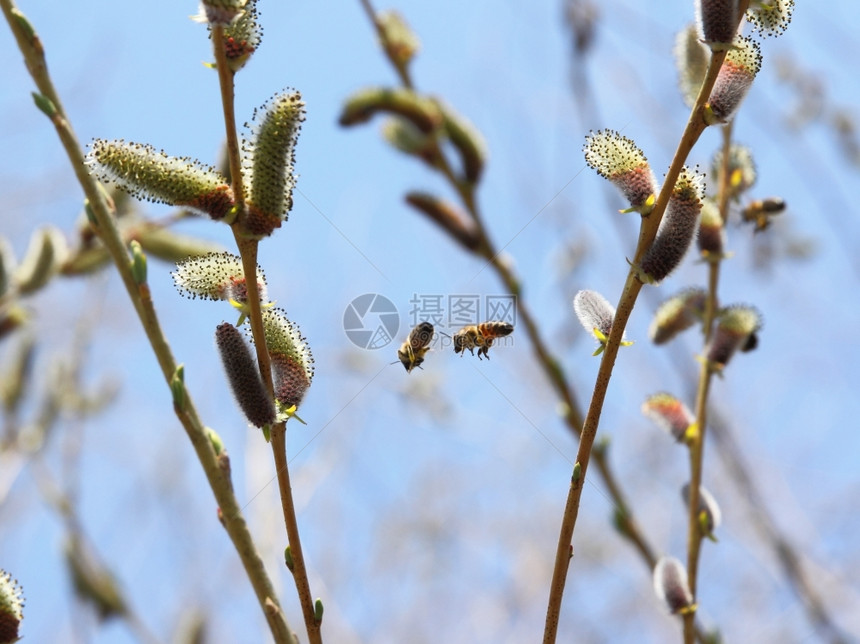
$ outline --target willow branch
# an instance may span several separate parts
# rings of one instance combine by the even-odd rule
[[[61,102],[48,72],[42,43],[11,0],[0,0],[0,5],[39,93],[50,101],[54,109],[50,117],[61,143],[94,214],[98,234],[110,253],[152,348],[169,391],[178,367],[158,319],[148,286],[136,282],[132,274],[129,255],[95,179],[90,176],[84,163],[84,155],[71,126],[67,120]],[[224,526],[239,556],[276,641],[293,643],[293,634],[279,606],[274,589],[254,544],[229,480],[218,466],[213,448],[188,391],[183,390],[183,405],[174,405],[175,412],[191,442],[224,518]]]

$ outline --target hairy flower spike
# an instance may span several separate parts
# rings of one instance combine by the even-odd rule
[[[728,179],[727,184],[730,198],[735,199],[748,190],[755,184],[757,177],[757,172],[751,149],[746,146],[736,143],[732,143],[729,150],[728,167]],[[711,174],[717,186],[722,185],[723,160],[722,148],[715,153],[711,166]]]
[[[212,167],[204,165],[187,157],[171,157],[149,145],[117,140],[110,141],[97,139],[91,143],[86,162],[92,175],[105,182],[113,181],[123,190],[139,199],[186,207],[200,211],[217,220],[226,217],[234,206],[232,191],[226,178]]]
[[[261,108],[255,111],[251,139],[243,141],[243,167],[250,190],[247,201],[248,211],[247,221],[242,222],[245,230],[253,236],[267,236],[284,221],[293,205],[292,192],[295,184],[294,165],[294,149],[301,125],[305,118],[305,105],[298,91],[288,91],[274,96]]]
[[[709,101],[706,105],[705,119],[708,124],[725,123],[731,119],[747,93],[761,67],[762,58],[759,45],[749,38],[738,36],[729,50],[714,85]]]
[[[704,314],[705,304],[707,295],[704,289],[698,288],[689,288],[661,303],[656,312],[649,328],[649,336],[654,343],[660,345],[669,341],[701,320]]]
[[[443,117],[436,102],[405,88],[368,88],[355,93],[347,99],[338,121],[341,126],[350,126],[369,121],[376,113],[385,113],[398,115],[409,121],[425,134],[433,132],[442,125]]]
[[[696,12],[697,22],[704,42],[715,51],[729,48],[736,34],[738,23],[738,0],[697,0],[696,5]]]
[[[275,410],[274,405],[263,384],[257,364],[241,332],[234,325],[224,322],[217,327],[215,337],[220,356],[233,393],[247,419],[256,427],[262,427],[275,421]]]
[[[698,219],[704,196],[704,176],[685,167],[684,166],[676,182],[669,200],[665,214],[658,229],[655,239],[643,258],[638,271],[638,277],[643,283],[654,284],[659,283],[678,266],[689,248],[696,230]]]
[[[670,393],[660,392],[647,398],[640,409],[644,415],[669,434],[679,443],[685,441],[689,428],[695,424],[695,418],[692,413],[684,403]]]
[[[262,34],[257,9],[257,0],[248,0],[243,12],[236,20],[226,27],[224,31],[223,44],[226,54],[228,65],[234,73],[242,68],[259,46]]]
[[[703,535],[713,539],[712,533],[718,528],[721,523],[721,511],[719,505],[711,493],[700,485],[698,499],[698,512],[701,522],[700,524],[703,529]],[[685,484],[682,488],[681,493],[681,497],[687,506],[689,506],[689,484]]]
[[[479,236],[474,227],[463,212],[458,209],[454,204],[430,194],[421,192],[409,192],[406,196],[406,201],[417,210],[422,213],[446,231],[464,247],[469,250],[476,250],[480,244]]]
[[[576,295],[573,301],[573,306],[578,319],[587,332],[593,335],[598,341],[600,345],[593,355],[599,355],[604,350],[610,334],[616,311],[614,307],[598,292],[590,290],[581,290]],[[628,346],[633,343],[622,339],[621,346]]]
[[[716,203],[711,198],[704,199],[697,241],[699,250],[706,261],[717,261],[725,256],[725,243],[726,235],[723,221]]]
[[[760,313],[753,307],[742,305],[735,305],[725,308],[720,311],[716,319],[717,324],[712,337],[706,349],[706,360],[718,371],[723,369],[737,350],[748,351],[757,346],[757,334],[762,325],[762,319]]]
[[[746,16],[748,20],[759,34],[764,37],[781,35],[787,28],[791,20],[794,7],[794,0],[751,0]]]
[[[687,572],[679,560],[673,557],[663,556],[658,561],[653,572],[653,581],[656,594],[668,607],[673,614],[686,614],[694,611],[696,607],[693,601],[693,597],[687,582]]]
[[[377,25],[379,29],[381,44],[391,58],[399,68],[404,68],[414,57],[420,47],[420,41],[399,12],[391,10],[377,13]]]
[[[630,139],[613,130],[603,130],[589,134],[584,145],[585,160],[588,165],[619,188],[631,205],[630,209],[624,212],[637,211],[645,216],[653,210],[657,188],[654,175],[642,150]]]
[[[201,15],[211,24],[228,25],[232,23],[242,12],[247,0],[201,0]]]
[[[450,107],[440,101],[436,101],[443,115],[443,127],[450,141],[459,153],[462,163],[462,171],[467,181],[474,183],[478,181],[482,173],[487,155],[484,139],[474,126]]]
[[[701,42],[696,25],[690,24],[677,34],[674,49],[674,55],[679,77],[679,86],[684,102],[691,109],[695,103],[707,70],[710,58],[710,53],[707,47]]]
[[[203,299],[232,301],[240,305],[247,303],[247,290],[240,257],[227,252],[221,252],[195,257],[190,257],[177,263],[177,270],[171,273],[177,290],[183,295],[192,299],[199,298]],[[268,303],[265,274],[258,265],[257,270],[257,283],[261,303]]]
[[[23,617],[24,600],[21,585],[4,570],[0,569],[0,644],[10,644],[20,639],[19,627]]]
[[[311,383],[313,376],[313,358],[305,338],[301,336],[298,326],[287,319],[285,312],[281,309],[269,309],[263,311],[263,321],[265,338],[272,363],[276,398],[283,407],[288,408],[299,405]]]

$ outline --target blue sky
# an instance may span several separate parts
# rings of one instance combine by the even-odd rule
[[[309,338],[318,371],[301,413],[308,427],[290,427],[289,453],[314,592],[324,598],[329,642],[533,641],[542,627],[552,555],[575,447],[558,419],[555,401],[520,334],[485,362],[440,350],[409,376],[395,360],[396,344],[372,353],[352,346],[341,325],[349,301],[365,293],[383,293],[406,317],[413,294],[503,295],[497,280],[402,202],[407,189],[424,189],[451,196],[441,180],[381,142],[378,122],[344,131],[336,123],[343,99],[359,88],[396,82],[357,3],[260,2],[264,34],[261,49],[236,81],[238,121],[283,87],[300,89],[309,111],[297,149],[298,189],[289,222],[260,248],[272,295]],[[856,113],[858,45],[849,30],[860,18],[856,2],[836,0],[823,9],[801,2],[787,35],[763,42],[764,67],[737,119],[736,138],[752,147],[760,172],[755,197],[782,196],[790,207],[765,237],[733,225],[721,288],[722,301],[754,303],[766,317],[759,350],[740,356],[714,388],[712,401],[733,431],[779,525],[818,566],[813,575],[841,625],[858,636],[857,471],[860,361],[858,289],[860,225],[853,209],[860,169],[843,158],[825,118],[836,109]],[[569,37],[558,1],[520,6],[446,2],[396,4],[423,41],[413,71],[418,89],[442,96],[484,133],[490,156],[479,200],[495,240],[514,261],[530,301],[585,406],[599,364],[569,305],[575,290],[590,287],[617,301],[635,238],[635,219],[617,214],[619,198],[583,161],[581,146],[588,129],[617,128],[644,148],[658,176],[666,169],[686,118],[670,54],[674,35],[693,15],[692,3],[603,3],[594,53],[585,62],[590,110],[582,111],[572,93]],[[84,423],[63,422],[43,460],[59,476],[67,442],[81,440],[76,486],[85,530],[117,573],[142,619],[165,640],[189,606],[208,613],[214,642],[259,641],[264,627],[236,558],[214,517],[214,505],[118,279],[58,281],[32,301],[42,374],[53,356],[68,354],[73,320],[88,314],[96,319],[87,384],[120,383],[116,404]],[[79,139],[124,138],[214,163],[224,134],[206,30],[189,20],[194,2],[109,3],[83,0],[70,4],[20,2],[45,44],[51,71]],[[686,478],[686,455],[639,414],[640,401],[655,391],[691,392],[698,338],[692,334],[670,350],[649,345],[646,331],[657,302],[684,286],[704,283],[704,269],[691,258],[662,287],[645,292],[627,330],[637,344],[621,353],[599,431],[612,437],[612,458],[646,530],[659,550],[684,557],[685,519],[677,491]],[[206,423],[221,432],[233,459],[234,481],[293,624],[300,623],[295,593],[279,562],[284,543],[268,450],[232,405],[213,344],[214,327],[234,313],[219,304],[181,299],[173,289],[169,264],[150,262],[150,283],[164,326]],[[815,636],[710,445],[704,483],[723,504],[725,523],[719,544],[705,544],[700,601],[704,621],[721,625],[729,641],[813,641]],[[33,226],[50,222],[72,237],[82,197],[50,125],[29,99],[32,86],[6,28],[0,30],[5,81],[0,86],[0,190],[5,204],[0,230],[21,257]],[[653,597],[647,572],[608,526],[609,499],[595,479],[586,491],[561,631],[582,641],[668,641],[678,630]],[[71,602],[62,561],[62,525],[38,494],[32,467],[23,469],[0,507],[0,564],[23,582],[28,600],[24,628],[28,641],[134,642],[121,623],[98,628]],[[786,127],[798,99],[778,70],[791,69],[818,84],[824,116],[797,129]],[[181,231],[229,245],[227,228],[201,220],[182,223]],[[706,168],[718,141],[718,132],[706,132],[690,160]],[[787,256],[800,243],[814,250],[806,259]],[[146,203],[142,211],[157,218],[171,209]],[[763,267],[755,264],[770,248],[776,259]]]

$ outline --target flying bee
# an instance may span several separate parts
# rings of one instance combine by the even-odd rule
[[[454,351],[463,355],[466,348],[474,356],[474,349],[478,348],[478,357],[484,356],[489,359],[488,352],[495,338],[503,337],[512,333],[514,328],[510,323],[499,321],[490,321],[479,324],[467,326],[458,331],[453,338]]]
[[[399,359],[408,373],[423,363],[425,354],[429,351],[434,332],[434,328],[431,323],[424,321],[414,327],[410,332],[406,340],[401,346],[397,353]]]
[[[786,209],[786,203],[783,199],[776,197],[753,201],[742,210],[741,215],[744,222],[755,222],[755,227],[754,232],[760,232],[765,230],[770,226],[772,217],[781,213]]]

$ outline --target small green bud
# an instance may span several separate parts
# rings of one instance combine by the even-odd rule
[[[37,38],[36,33],[34,28],[26,16],[17,8],[13,8],[11,12],[16,24],[23,32],[28,42],[32,43]]]
[[[574,465],[572,476],[572,482],[575,483],[579,481],[581,477],[582,471],[581,465],[578,460]]]
[[[184,382],[184,365],[179,364],[176,368],[170,384],[173,399],[174,407],[178,412],[184,412],[186,407],[186,392]]]
[[[323,618],[324,608],[323,604],[320,598],[317,598],[314,605],[314,619],[317,625],[321,624]]]
[[[286,566],[290,572],[294,572],[294,563],[292,555],[290,546],[286,546],[284,553],[284,558]]]
[[[139,286],[147,283],[147,265],[146,256],[143,252],[141,245],[138,241],[131,241],[130,246],[132,254],[131,265],[131,269],[134,280]]]
[[[31,93],[35,104],[40,111],[41,111],[47,116],[52,119],[57,116],[57,109],[53,102],[48,98],[41,94],[36,92]]]
[[[218,456],[224,451],[224,447],[223,442],[221,438],[217,432],[213,428],[206,427],[205,430],[208,438],[213,448],[214,453]]]

